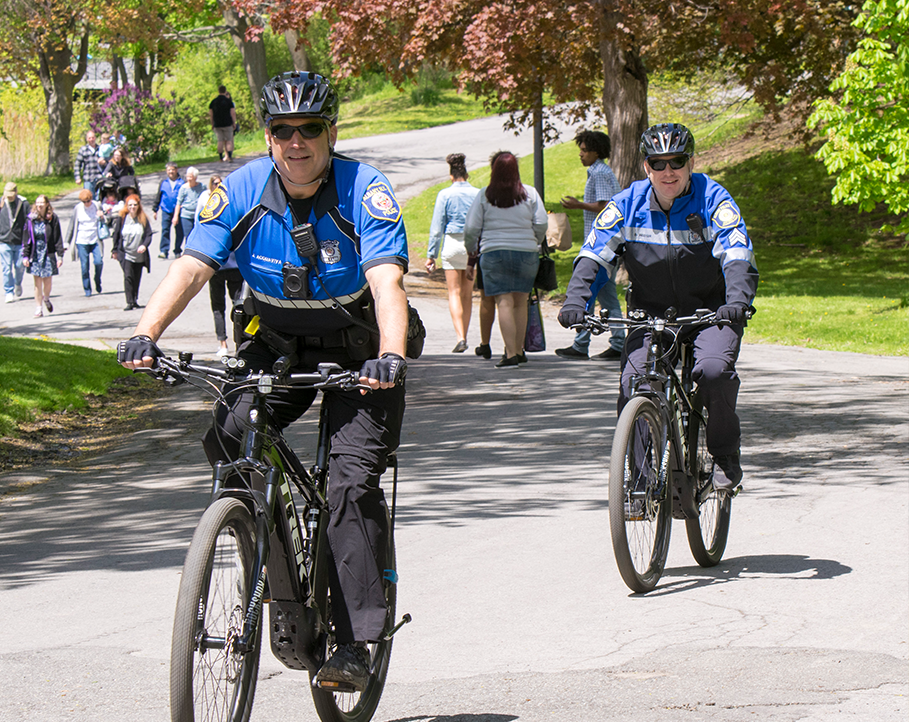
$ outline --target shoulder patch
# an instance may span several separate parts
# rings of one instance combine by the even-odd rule
[[[715,225],[723,230],[737,226],[741,221],[740,213],[733,203],[729,200],[724,200],[713,214],[712,220]]]
[[[229,204],[228,197],[223,185],[219,185],[210,195],[206,203],[199,216],[200,223],[204,223],[216,219],[226,209]]]
[[[614,201],[610,201],[597,217],[594,223],[594,228],[602,230],[607,230],[612,228],[625,218]]]
[[[377,219],[397,222],[401,216],[401,210],[392,190],[386,182],[380,181],[372,184],[368,187],[362,201],[363,206],[369,215]]]

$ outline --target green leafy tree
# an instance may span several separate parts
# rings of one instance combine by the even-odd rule
[[[837,97],[818,101],[808,122],[810,127],[822,126],[828,138],[817,154],[837,180],[831,195],[834,203],[857,204],[861,211],[870,211],[883,201],[894,214],[903,214],[897,232],[909,234],[909,159],[909,0],[867,0],[854,24],[864,32],[856,50],[849,57],[844,72],[830,85]]]

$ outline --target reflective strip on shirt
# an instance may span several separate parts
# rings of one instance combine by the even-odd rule
[[[314,300],[290,299],[281,299],[271,296],[265,294],[252,289],[253,296],[259,301],[276,307],[288,309],[325,309],[333,307],[336,304],[334,299]],[[335,298],[340,305],[345,306],[355,301],[361,297],[368,288],[368,283],[354,293]]]

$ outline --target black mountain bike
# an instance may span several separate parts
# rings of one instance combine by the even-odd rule
[[[289,669],[309,671],[313,701],[323,722],[368,722],[376,711],[385,683],[394,635],[410,617],[394,625],[397,577],[393,535],[397,474],[396,456],[390,454],[387,465],[394,470],[384,577],[387,612],[384,638],[370,646],[370,680],[362,693],[336,684],[318,686],[314,681],[317,671],[336,648],[328,583],[327,500],[329,442],[326,404],[320,410],[318,442],[314,466],[307,471],[268,417],[265,400],[278,387],[312,388],[324,391],[357,389],[359,373],[331,364],[320,364],[316,373],[286,374],[287,359],[279,359],[271,374],[246,374],[241,360],[227,357],[221,367],[193,364],[191,354],[179,354],[179,360],[160,358],[154,373],[170,384],[189,382],[215,396],[214,413],[230,391],[253,390],[255,400],[250,409],[241,446],[243,456],[232,463],[218,463],[214,469],[212,498],[196,529],[185,560],[176,609],[171,651],[171,714],[173,722],[214,721],[244,722],[249,719],[254,697],[263,631],[263,604],[269,604],[269,632],[273,654]]]
[[[619,416],[611,450],[609,480],[609,507],[612,542],[617,565],[624,582],[632,591],[642,593],[653,590],[663,573],[669,547],[672,518],[684,519],[690,549],[698,564],[707,568],[721,562],[730,526],[731,495],[713,488],[714,462],[706,447],[707,412],[691,378],[694,359],[692,342],[684,337],[684,330],[698,326],[722,324],[711,310],[699,310],[691,317],[677,317],[671,308],[663,319],[632,311],[626,319],[587,316],[582,326],[599,335],[615,324],[650,335],[646,364],[632,375],[631,397]]]

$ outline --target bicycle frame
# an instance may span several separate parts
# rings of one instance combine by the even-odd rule
[[[689,466],[689,428],[692,415],[697,414],[692,399],[694,383],[691,377],[693,364],[693,349],[690,339],[679,342],[679,363],[681,376],[676,372],[674,363],[666,357],[664,346],[665,323],[657,319],[650,330],[650,339],[644,371],[631,375],[631,396],[644,395],[651,399],[659,408],[663,424],[662,431],[665,443],[658,484],[658,493],[663,494],[667,483],[672,483],[674,490],[672,508],[674,518],[688,518],[697,516],[697,507],[687,508],[683,500],[687,496],[688,486],[692,481]]]

